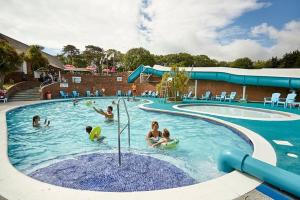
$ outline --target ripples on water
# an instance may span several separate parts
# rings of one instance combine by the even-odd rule
[[[28,173],[34,169],[62,159],[69,158],[73,155],[83,154],[93,152],[117,152],[117,122],[105,122],[104,118],[93,110],[92,108],[85,105],[85,100],[81,100],[77,106],[73,106],[72,101],[50,103],[21,108],[12,111],[7,114],[7,120],[9,136],[9,141],[8,145],[10,161],[16,168],[25,173]],[[131,120],[131,151],[150,155],[154,157],[168,161],[187,172],[190,176],[201,182],[222,175],[217,169],[216,163],[218,154],[223,150],[232,148],[233,147],[247,153],[251,153],[252,149],[249,144],[239,137],[226,127],[210,123],[200,119],[142,111],[137,107],[140,102],[128,102],[128,108]],[[150,125],[153,120],[160,122],[160,129],[169,128],[172,137],[178,138],[180,142],[176,149],[166,150],[148,147],[145,141],[145,136],[150,129]],[[103,143],[91,142],[85,130],[86,125],[102,127],[102,133],[106,138]],[[37,128],[32,127],[32,117],[35,115],[40,115],[42,124],[46,118],[51,121],[50,127],[46,128],[45,127]],[[110,105],[113,99],[96,99],[96,107],[106,110],[107,105]],[[121,136],[121,145],[124,151],[128,151],[127,146],[127,130]],[[126,115],[121,105],[121,124],[126,125]],[[115,119],[117,118],[116,113],[116,106],[114,106]]]

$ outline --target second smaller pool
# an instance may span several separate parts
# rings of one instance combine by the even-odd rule
[[[263,120],[267,121],[272,120],[272,121],[277,120],[279,121],[290,120],[300,119],[300,115],[284,112],[264,109],[239,106],[228,105],[216,104],[191,104],[187,105],[177,105],[173,107],[176,109],[187,111],[191,111],[203,114],[207,114],[225,117],[244,119],[259,120]]]

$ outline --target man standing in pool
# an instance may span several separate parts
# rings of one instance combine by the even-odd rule
[[[96,112],[102,115],[104,115],[107,120],[113,120],[114,116],[112,112],[113,111],[113,107],[112,106],[108,106],[107,108],[107,112],[105,112],[101,109],[98,109],[94,107],[93,108]]]
[[[162,132],[157,129],[159,129],[159,125],[157,121],[153,121],[151,124],[151,128],[152,130],[148,132],[147,136],[146,134],[146,139],[148,143],[149,146],[152,146],[153,143],[157,143],[160,139],[161,136],[162,138]]]

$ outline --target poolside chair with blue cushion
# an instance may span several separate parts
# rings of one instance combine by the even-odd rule
[[[265,97],[264,100],[264,106],[268,103],[269,103],[273,106],[278,103],[280,95],[282,94],[279,93],[274,93],[273,92],[272,97]]]
[[[127,91],[127,95],[128,97],[132,96],[132,91],[130,90]]]
[[[225,96],[225,100],[224,98],[225,102],[227,100],[230,102],[235,99],[236,95],[236,92],[231,92],[229,96]]]
[[[80,94],[76,91],[74,89],[72,92],[72,97],[74,98],[79,97]]]
[[[86,95],[87,97],[91,97],[91,92],[90,91],[86,91]]]
[[[116,96],[122,96],[122,94],[121,90],[117,90]]]
[[[220,101],[225,100],[226,95],[226,91],[223,91],[223,93],[222,91],[220,95],[216,95],[215,99]]]
[[[204,95],[202,95],[201,100],[209,100],[210,96],[211,96],[211,92],[210,91],[206,91]]]
[[[68,98],[68,93],[64,93],[63,91],[60,91],[60,96],[64,98]]]
[[[285,109],[289,104],[290,108],[293,106],[295,106],[295,101],[297,94],[295,93],[291,93],[287,95],[287,98],[279,98],[278,103],[277,101],[277,105],[281,104],[285,105],[284,106]]]

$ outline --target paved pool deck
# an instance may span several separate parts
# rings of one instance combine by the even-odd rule
[[[271,144],[274,149],[276,153],[277,159],[277,166],[284,169],[294,173],[300,175],[300,120],[278,121],[271,121],[253,120],[233,118],[207,114],[200,114],[203,115],[209,116],[230,122],[244,127],[253,131],[257,133],[267,140]],[[180,111],[172,107],[175,105],[182,104],[217,104],[232,105],[246,107],[268,109],[270,110],[286,112],[300,115],[300,110],[295,108],[285,108],[282,106],[272,106],[268,103],[265,107],[262,103],[247,103],[231,102],[209,101],[189,101],[177,103],[163,103],[162,99],[152,98],[146,98],[154,103],[143,105],[146,107],[157,109],[173,111]],[[276,144],[273,140],[279,140],[286,141],[290,142],[293,146],[281,145]],[[291,157],[286,154],[290,153],[298,155],[298,158]],[[184,111],[191,113],[196,113],[198,112]]]

